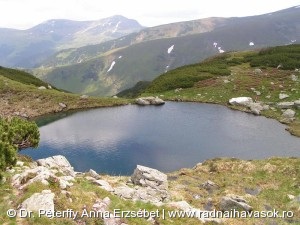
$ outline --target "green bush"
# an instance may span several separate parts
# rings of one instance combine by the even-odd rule
[[[201,63],[190,65],[184,66],[168,72],[160,76],[153,81],[147,89],[146,92],[151,93],[161,92],[170,90],[178,88],[189,88],[194,86],[197,82],[211,78],[215,76],[225,76],[230,75],[231,71],[229,70],[229,66],[226,60],[227,56],[226,54],[221,56],[217,56],[206,60]]]
[[[37,126],[34,122],[30,122],[19,118],[5,119],[0,119],[0,171],[4,171],[8,167],[15,165],[16,161],[16,155],[18,151],[23,148],[32,147],[37,147],[39,142],[39,131]]]
[[[270,48],[263,49],[256,55],[252,55],[245,58],[251,63],[249,64],[253,67],[271,67],[276,68],[280,65],[281,65],[280,69],[287,70],[292,70],[300,67],[300,45],[290,45],[286,46],[281,46]]]

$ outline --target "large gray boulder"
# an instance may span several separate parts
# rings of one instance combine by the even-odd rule
[[[26,210],[28,211],[32,211],[37,212],[40,210],[50,211],[54,211],[54,200],[55,194],[50,191],[52,190],[45,190],[40,193],[36,193],[27,199],[21,204],[21,208]]]
[[[64,156],[60,155],[56,155],[56,156],[49,157],[44,159],[41,159],[37,160],[37,164],[40,166],[41,166],[52,169],[56,169],[67,175],[72,176],[74,177],[75,175],[74,169],[69,162]]]
[[[164,103],[166,102],[161,99],[157,97],[153,97],[152,96],[148,97],[144,97],[138,98],[135,100],[136,104],[145,106],[146,105],[161,105],[166,104]]]
[[[154,189],[163,190],[167,190],[168,188],[168,186],[167,175],[155,169],[139,165],[137,165],[137,167],[134,171],[133,175],[131,176],[131,180],[134,184],[145,187],[150,187]]]
[[[253,104],[253,101],[251,97],[238,97],[234,98],[231,98],[229,101],[230,104],[233,105],[242,106],[246,106],[248,107],[252,102]]]
[[[221,211],[230,211],[234,209],[237,210],[248,211],[252,211],[252,206],[248,205],[246,201],[242,198],[243,197],[230,195],[222,198],[219,206]]]
[[[155,169],[150,168],[143,166],[138,165],[133,174],[131,178],[132,183],[136,185],[135,187],[128,187],[127,185],[119,187],[114,188],[114,194],[118,195],[118,196],[126,199],[130,199],[134,201],[150,202],[153,204],[160,205],[169,198],[168,187],[167,175]]]

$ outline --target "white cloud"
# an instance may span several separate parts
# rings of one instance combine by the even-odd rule
[[[143,25],[148,26],[153,26],[168,23],[196,19],[213,16],[221,16],[225,17],[238,16],[245,16],[261,14],[299,5],[299,0],[287,0],[283,1],[263,0],[265,1],[257,0],[230,0],[226,1],[218,0],[201,1],[201,4],[196,0],[174,1],[168,0],[163,1],[159,0],[145,1],[129,0],[125,1],[121,0],[108,1],[88,0],[0,0],[0,6],[1,10],[0,19],[0,27],[28,28],[49,19],[56,19],[60,18],[76,20],[94,20],[103,18],[118,14],[137,20]]]

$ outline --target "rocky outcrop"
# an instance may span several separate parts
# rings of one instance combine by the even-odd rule
[[[219,206],[220,210],[225,211],[229,211],[234,209],[237,210],[248,211],[252,211],[253,207],[249,205],[248,205],[246,200],[239,196],[232,195],[228,195],[228,196],[222,198]]]
[[[166,104],[164,103],[166,102],[161,99],[157,97],[140,97],[142,98],[138,98],[135,100],[136,104],[144,106],[147,105],[161,105]]]
[[[137,165],[137,167],[134,171],[133,175],[131,176],[131,180],[134,184],[139,185],[145,187],[150,187],[154,189],[159,190],[165,191],[169,188],[168,187],[167,175],[155,169],[139,165]]]
[[[126,185],[114,188],[114,193],[120,197],[137,201],[149,202],[154,204],[159,205],[163,202],[169,198],[168,187],[167,175],[155,169],[150,168],[138,165],[131,177],[131,181],[136,187],[130,187]]]
[[[52,190],[45,190],[40,193],[36,193],[34,194],[23,202],[21,205],[21,209],[25,209],[26,211],[30,211],[37,212],[40,210],[50,211],[54,211],[54,198],[55,194],[50,191]]]
[[[74,177],[75,175],[74,169],[73,168],[69,162],[65,157],[61,155],[56,155],[58,156],[47,157],[49,158],[41,159],[37,160],[38,165],[41,166],[52,169],[57,169],[65,174],[69,175]]]
[[[35,182],[40,182],[45,185],[49,185],[49,182],[58,182],[61,189],[65,189],[72,186],[74,181],[75,173],[73,169],[67,159],[63,156],[58,155],[44,159],[39,159],[36,164],[32,164],[32,168],[27,168],[20,173],[16,174],[12,177],[12,185],[20,190]],[[55,174],[60,174],[59,176]]]

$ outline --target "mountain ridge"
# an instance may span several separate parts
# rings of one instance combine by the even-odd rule
[[[0,28],[0,64],[4,66],[15,67],[22,67],[29,68],[34,67],[59,49],[84,46],[90,44],[97,44],[109,40],[114,39],[139,30],[144,28],[135,20],[118,15],[94,21],[77,21],[62,19],[52,20],[48,20],[31,28],[25,30],[21,30],[6,28]]]
[[[205,21],[218,21],[214,25],[215,29],[211,31],[211,26],[207,26],[205,32],[200,33],[190,34],[189,26],[183,22],[177,23],[185,30],[187,35],[185,35],[168,38],[159,35],[160,33],[169,34],[163,32],[163,27],[167,30],[171,28],[168,26],[159,26],[159,28],[147,28],[137,33],[133,33],[127,36],[97,45],[89,46],[78,49],[65,50],[58,53],[47,61],[43,67],[34,71],[34,73],[43,79],[62,87],[66,87],[67,90],[91,95],[114,95],[121,91],[134,86],[137,82],[145,80],[149,81],[154,79],[155,77],[172,69],[188,64],[196,63],[206,58],[226,51],[243,50],[296,43],[300,41],[300,26],[297,22],[300,18],[300,8],[295,7],[268,14],[248,17],[207,20]],[[139,36],[148,32],[150,36],[144,36],[144,41],[140,41]],[[159,29],[158,35],[153,37],[152,33]],[[196,21],[191,21],[194,26]]]

